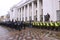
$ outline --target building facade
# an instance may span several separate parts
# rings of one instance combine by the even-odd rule
[[[58,12],[60,9],[60,0],[27,0],[23,2],[23,0],[21,4],[21,2],[17,4],[10,9],[10,20],[13,20],[11,19],[22,21],[22,20],[25,21],[31,21],[29,20],[38,21],[43,21],[44,23],[45,17],[43,16],[47,15],[47,12],[50,16],[50,21],[57,21],[58,17],[59,17],[58,14],[60,12]]]

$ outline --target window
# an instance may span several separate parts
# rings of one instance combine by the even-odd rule
[[[11,10],[12,12],[14,11],[12,10]]]
[[[43,15],[40,15],[40,20],[42,23],[43,19]]]
[[[37,15],[34,16],[34,21],[37,21]]]
[[[57,21],[60,21],[60,10],[57,10]]]
[[[21,17],[20,20],[21,22]]]
[[[29,20],[32,20],[32,17],[30,15]]]
[[[27,17],[25,17],[26,22],[27,21]]]
[[[24,21],[24,17],[23,16],[22,21]]]
[[[21,12],[21,7],[20,9],[20,14]]]

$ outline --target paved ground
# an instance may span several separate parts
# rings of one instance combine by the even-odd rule
[[[33,28],[26,28],[25,30],[23,29],[20,31],[15,30],[13,29],[12,31],[12,29],[1,26],[0,27],[0,40],[60,40],[60,32],[52,31],[44,30]]]

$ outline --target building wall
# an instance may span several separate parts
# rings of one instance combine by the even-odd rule
[[[10,9],[9,13],[10,11],[10,20],[12,20],[11,13],[12,13]]]
[[[48,12],[50,15],[50,21],[53,20],[51,21],[56,21],[57,19],[56,14],[56,10],[59,10],[59,0],[43,0],[43,15],[46,15]]]
[[[44,15],[46,15],[48,13],[50,14],[50,21],[57,21],[57,15],[56,16],[57,12],[55,11],[60,10],[59,8],[59,0],[42,0],[42,2],[39,2],[43,4],[40,4],[40,8],[39,9],[41,9],[41,10],[39,10],[40,11],[40,14],[37,14],[38,17],[37,18],[38,18],[38,22],[40,19],[38,15],[41,15],[43,13],[43,21],[44,21]],[[22,6],[22,7],[20,7],[21,5],[20,6],[16,6],[15,8],[13,8],[13,12],[11,12],[11,14],[10,14],[11,17],[10,17],[10,19],[13,19],[16,20],[18,18],[18,20],[20,20],[20,17],[22,22],[23,17],[24,17],[24,14],[23,14],[24,13],[24,10],[23,7],[25,6],[26,7],[25,9],[25,21],[27,20],[27,21],[29,21],[29,16],[32,16],[32,6],[31,6],[32,4],[29,6],[29,12],[28,9],[27,9],[28,7],[26,7],[27,6],[29,5],[27,3],[25,3],[26,5]],[[38,10],[38,8],[36,8],[36,4],[34,4],[34,15],[36,15],[36,10]],[[22,9],[22,11],[21,10],[19,11],[19,9]],[[43,10],[42,12],[41,10]],[[13,14],[12,16],[11,14]],[[26,19],[27,16],[27,19]],[[30,13],[28,14],[28,13]],[[36,1],[36,0],[35,0]],[[28,3],[29,3],[29,2]],[[19,8],[20,7],[20,8]],[[21,14],[22,13],[22,14]]]

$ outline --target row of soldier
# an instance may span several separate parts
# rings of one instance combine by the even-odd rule
[[[0,22],[0,25],[3,25],[9,27],[13,29],[19,30],[19,31],[23,28],[24,30],[26,26],[25,25],[24,21],[18,21],[14,20],[16,21],[11,20],[13,21],[8,20],[10,21]]]

